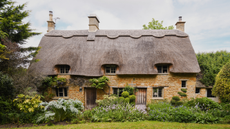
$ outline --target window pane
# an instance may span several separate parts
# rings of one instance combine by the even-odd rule
[[[111,73],[115,73],[116,72],[116,68],[115,67],[111,67]]]
[[[56,96],[58,96],[58,88],[56,88]]]
[[[163,73],[167,73],[167,71],[168,67],[167,66],[163,66]]]
[[[64,91],[63,90],[62,88],[61,88],[57,88],[59,89],[59,93]]]
[[[60,66],[60,73],[64,73],[64,67],[62,66]]]
[[[162,66],[157,66],[158,73],[162,73]]]
[[[119,96],[120,98],[123,91],[123,88],[119,88]]]
[[[196,88],[195,94],[196,93],[200,93],[200,88]]]
[[[159,88],[158,91],[158,97],[162,97],[162,89],[164,88]]]
[[[65,73],[69,73],[70,66],[69,68],[69,66],[66,66],[65,70],[66,69]]]
[[[118,91],[118,89],[117,88],[113,88],[113,94],[117,95]]]
[[[182,87],[186,87],[186,81],[182,81]]]
[[[64,92],[66,97],[68,96],[67,93],[67,88],[64,88]]]
[[[63,93],[60,93],[59,91],[59,96],[62,97],[63,97]]]
[[[216,97],[212,95],[212,89],[207,89],[207,97]]]
[[[106,67],[106,73],[110,73],[110,67]]]
[[[157,88],[153,89],[153,97],[157,97],[157,89],[155,89]]]

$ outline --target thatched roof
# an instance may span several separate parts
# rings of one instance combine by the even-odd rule
[[[31,65],[30,69],[36,70],[46,75],[55,75],[54,66],[57,65],[67,64],[71,67],[70,73],[71,75],[94,76],[102,76],[101,66],[105,64],[115,64],[119,66],[119,71],[117,71],[117,75],[124,74],[157,74],[157,70],[154,69],[154,65],[163,63],[170,64],[173,66],[170,72],[177,73],[198,73],[200,70],[194,51],[187,34],[178,30],[99,30],[96,32],[88,32],[88,30],[54,30],[44,35],[39,45],[41,48],[36,58],[41,60],[40,61]]]

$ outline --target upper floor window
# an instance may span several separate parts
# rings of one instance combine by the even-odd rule
[[[66,65],[63,65],[59,66],[59,72],[62,73],[69,73],[70,67],[71,66]]]
[[[186,82],[186,80],[182,80],[181,83],[181,87],[186,87],[187,80]]]
[[[157,66],[158,73],[168,73],[168,66],[166,65],[159,65],[161,66]]]
[[[108,74],[115,74],[116,72],[116,68],[118,68],[114,65],[106,65],[105,68],[105,73]]]

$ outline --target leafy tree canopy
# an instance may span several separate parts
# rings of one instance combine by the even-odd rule
[[[200,53],[196,54],[197,59],[200,67],[201,71],[198,76],[199,76],[200,81],[205,85],[208,86],[213,86],[215,84],[215,80],[216,76],[219,72],[223,66],[224,65],[230,60],[230,52],[224,51],[219,51],[215,52],[205,53]]]
[[[230,62],[227,63],[227,64],[223,66],[223,67],[220,71],[216,77],[215,86],[214,84],[213,91],[213,95],[218,96],[219,96],[222,102],[226,102],[226,101],[230,102]]]
[[[173,25],[167,27],[163,27],[163,21],[159,22],[159,21],[154,19],[153,17],[152,20],[152,21],[147,24],[149,25],[145,25],[144,23],[143,28],[145,30],[151,30],[149,29],[153,30],[157,29],[158,30],[168,30],[166,29],[170,30],[174,29]]]

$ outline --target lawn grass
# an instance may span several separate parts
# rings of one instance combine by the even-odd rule
[[[117,129],[123,128],[128,129],[138,129],[142,128],[147,129],[155,129],[153,128],[160,129],[207,129],[215,129],[230,128],[230,124],[204,124],[186,123],[168,122],[147,121],[146,121],[141,121],[143,122],[122,122],[101,122],[95,123],[77,124],[61,125],[47,126],[29,127],[30,129],[95,129],[99,128],[100,129],[102,128]],[[24,127],[27,128],[29,128],[28,127]]]

